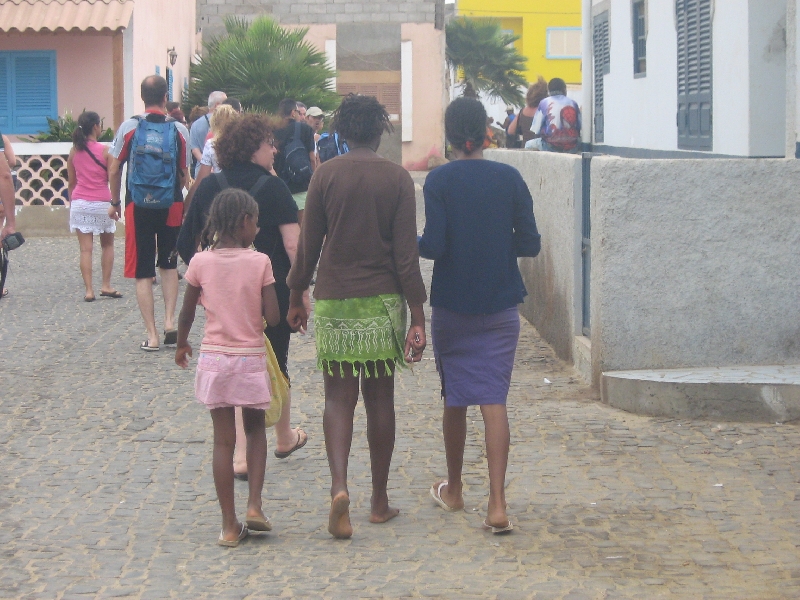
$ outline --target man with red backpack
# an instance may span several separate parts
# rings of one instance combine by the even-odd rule
[[[580,152],[581,113],[578,104],[566,95],[567,91],[565,82],[559,78],[552,78],[548,85],[549,96],[543,99],[540,103],[533,119],[531,130],[534,134],[541,136],[528,141],[525,145],[525,149],[531,149],[558,152]]]
[[[127,163],[125,215],[126,224],[124,277],[136,279],[136,297],[146,327],[148,339],[139,346],[142,351],[156,351],[160,349],[160,337],[155,325],[153,287],[156,261],[160,271],[165,308],[164,333],[164,345],[174,345],[178,341],[174,318],[178,292],[177,255],[176,245],[183,214],[183,190],[187,176],[187,168],[190,158],[188,129],[165,113],[168,87],[165,79],[157,75],[146,77],[141,85],[141,96],[145,106],[145,113],[124,121],[115,135],[110,152],[112,160],[108,170],[112,198],[109,216],[116,221],[121,215],[122,164]]]

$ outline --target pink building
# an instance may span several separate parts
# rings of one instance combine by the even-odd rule
[[[194,34],[195,0],[174,0],[169,3],[150,0],[4,0],[0,4],[0,131],[8,135],[29,135],[48,128],[46,117],[54,118],[68,111],[77,117],[83,109],[97,111],[108,126],[115,128],[127,117],[144,109],[139,94],[139,84],[146,75],[158,73],[171,82],[171,98],[178,101],[188,80],[190,59],[197,49],[197,40]]]

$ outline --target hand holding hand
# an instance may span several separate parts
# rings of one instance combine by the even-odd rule
[[[418,326],[412,325],[409,329],[406,338],[404,353],[405,359],[407,363],[418,362],[421,360],[423,352],[426,346],[426,338],[424,326]]]

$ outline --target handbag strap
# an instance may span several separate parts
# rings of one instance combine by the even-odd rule
[[[96,157],[87,144],[86,149],[86,151],[92,160],[98,165],[106,171],[108,171],[107,166],[106,164],[105,164]]]

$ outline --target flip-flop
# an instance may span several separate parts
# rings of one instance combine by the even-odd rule
[[[169,330],[164,330],[164,345],[177,345],[177,333],[178,335],[177,329],[173,329]]]
[[[492,534],[499,534],[508,533],[513,530],[513,523],[509,520],[507,526],[503,527],[496,527],[491,525],[484,519],[482,526],[485,530],[490,530]]]
[[[1,293],[0,291],[0,298],[3,298],[8,296],[9,292],[9,290],[7,289],[3,289]]]
[[[119,292],[115,290],[110,292],[105,292],[101,291],[100,296],[104,297],[115,298],[116,299],[121,298],[124,296]]]
[[[266,517],[260,516],[262,517],[248,517],[246,520],[246,524],[247,528],[254,531],[267,532],[272,530],[272,525],[270,521]]]
[[[239,472],[234,472],[234,479],[241,481],[248,481],[248,474],[247,472],[237,473]]]
[[[85,296],[84,299],[85,302],[93,302],[97,299],[93,296],[89,297],[90,296]]]
[[[438,488],[435,483],[430,489],[430,495],[439,506],[445,510],[451,512],[462,510],[463,509],[452,507],[449,505],[442,499],[441,495],[441,491],[444,486],[448,485],[449,481],[444,481],[438,484]]]
[[[224,530],[223,532],[222,530],[218,539],[218,545],[226,547],[234,548],[238,546],[241,541],[248,536],[249,532],[246,524],[242,523],[240,532],[236,540],[231,541],[223,539]]]
[[[160,346],[150,346],[149,344],[149,340],[146,340],[140,344],[140,349],[146,352],[153,352],[158,351],[160,350]]]
[[[298,429],[297,433],[298,439],[296,445],[288,451],[284,452],[280,452],[276,450],[274,453],[275,457],[279,459],[284,459],[291,455],[294,452],[304,447],[309,439],[307,433],[304,439],[301,434],[302,429]]]

